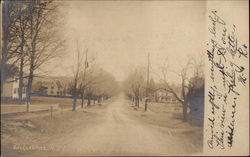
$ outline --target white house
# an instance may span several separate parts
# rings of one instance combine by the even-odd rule
[[[12,98],[14,99],[18,99],[19,98],[18,94],[19,86],[19,79],[17,79],[13,84],[13,93]],[[23,84],[22,99],[25,99],[26,97],[27,82],[26,79],[24,79]]]
[[[17,78],[15,79],[11,79],[7,80],[3,87],[3,93],[1,94],[1,98],[6,98],[17,99],[19,98],[18,93],[19,83],[19,79]],[[23,88],[22,99],[25,99],[26,97],[27,81],[27,79],[24,79],[23,82]]]

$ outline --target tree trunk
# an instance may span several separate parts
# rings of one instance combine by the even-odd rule
[[[87,106],[90,106],[91,102],[91,100],[89,96],[88,99]]]
[[[184,100],[182,104],[183,108],[183,122],[187,122],[187,103],[186,98],[185,87],[184,78],[182,78],[182,94],[183,100]]]
[[[139,96],[137,102],[138,100],[138,107],[139,109],[140,101]]]
[[[22,104],[23,94],[23,72],[24,56],[25,58],[24,54],[24,50],[25,38],[25,29],[24,22],[22,16],[20,16],[20,19],[21,23],[20,21],[21,33],[22,33],[21,36],[21,43],[20,47],[21,45],[20,52],[20,63],[19,78],[18,96],[18,104]]]
[[[74,94],[73,99],[73,106],[72,111],[75,111],[76,110],[77,96],[77,76],[76,76],[74,84],[74,92],[73,96]]]
[[[72,111],[75,111],[76,109],[77,98],[74,94],[73,105]]]
[[[146,98],[145,103],[145,113],[147,110],[148,102],[148,98]]]
[[[23,64],[24,60],[23,55],[22,53],[21,56],[22,54],[20,64],[19,78],[19,82],[18,95],[18,104],[22,104],[22,100],[23,90]]]
[[[32,86],[33,78],[33,66],[31,65],[30,69],[30,73],[28,78],[28,82],[26,94],[26,100],[27,108],[27,112],[29,112],[30,99],[31,95]]]
[[[187,122],[187,102],[185,100],[182,105],[183,107],[183,122]]]
[[[81,101],[82,99],[81,104],[81,108],[83,108],[84,104],[84,94],[81,95]]]
[[[140,101],[139,97],[136,97],[136,105],[139,109],[139,101]]]
[[[30,65],[29,69],[30,73],[29,72],[28,82],[26,94],[26,100],[27,108],[27,112],[29,112],[30,99],[32,87],[33,77],[35,67],[34,66],[35,59],[36,45],[36,36],[34,36],[33,31],[33,18],[31,15],[31,30],[30,34],[31,38],[31,49],[30,54],[31,52],[30,59]]]
[[[138,103],[137,101],[138,105],[137,103],[139,109],[140,97],[140,89],[138,87],[138,97],[137,99]]]

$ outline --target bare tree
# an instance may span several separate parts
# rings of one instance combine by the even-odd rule
[[[8,78],[9,69],[11,69],[16,66],[16,64],[20,59],[22,63],[23,61],[24,55],[23,51],[24,45],[24,39],[25,33],[24,29],[26,28],[26,22],[24,22],[26,19],[29,8],[33,3],[33,1],[29,2],[25,1],[4,1],[3,4],[3,27],[2,31],[3,37],[3,43],[1,59],[1,94],[3,91],[3,87],[7,78]],[[22,74],[22,69],[20,69],[20,74]]]
[[[140,100],[145,92],[145,81],[144,76],[145,70],[141,68],[136,68],[135,70],[130,73],[126,81],[124,86],[128,89],[126,89],[127,95],[129,95],[131,96],[136,107],[139,107],[139,104]]]
[[[98,78],[95,74],[95,73],[97,70],[94,65],[94,59],[93,55],[91,59],[87,59],[88,50],[87,48],[85,53],[81,53],[79,49],[79,45],[77,43],[77,60],[76,65],[73,71],[74,75],[73,80],[74,80],[72,84],[71,82],[70,89],[71,93],[73,97],[73,111],[75,110],[77,98],[80,96],[81,98],[81,108],[83,108],[84,104],[84,99],[87,98],[88,100],[87,104],[89,107],[92,97],[94,88],[92,87],[98,82],[97,78]],[[91,63],[91,65],[88,64]],[[85,61],[84,59],[85,57]]]
[[[84,103],[84,99],[87,98],[88,100],[87,104],[89,107],[91,100],[92,96],[91,95],[92,89],[92,85],[96,83],[96,77],[93,77],[93,73],[96,71],[95,64],[95,58],[93,55],[92,58],[88,59],[88,49],[86,49],[85,59],[83,69],[81,72],[80,77],[79,93],[81,97],[81,108],[83,108]],[[90,62],[91,64],[91,65],[89,64]]]
[[[30,100],[32,85],[34,74],[35,71],[45,63],[59,55],[63,47],[64,40],[59,35],[60,31],[60,27],[58,27],[60,22],[59,20],[57,21],[56,19],[61,19],[58,16],[57,8],[58,6],[50,1],[38,1],[40,0],[34,2],[34,4],[30,6],[29,11],[28,18],[29,16],[28,24],[27,39],[26,44],[28,55],[27,53],[28,60],[29,72],[27,89],[26,98],[26,103],[29,104]]]
[[[86,62],[91,63],[91,65],[86,64],[85,65],[83,71],[80,73],[79,78],[79,86],[78,91],[81,98],[82,99],[81,106],[83,109],[84,100],[86,97],[87,101],[87,106],[91,106],[91,99],[95,105],[96,101],[100,102],[104,100],[104,99],[112,96],[117,93],[118,89],[118,87],[117,83],[112,75],[95,65],[94,58],[93,58],[89,61]],[[86,65],[88,67],[86,71]]]
[[[79,87],[78,89],[79,83],[78,85],[79,81],[79,74],[81,73],[82,69],[82,62],[81,62],[83,59],[84,54],[80,52],[78,40],[77,41],[77,57],[76,66],[74,71],[74,75],[73,90],[73,106],[72,111],[75,111],[76,110],[76,106],[77,100],[79,93]]]
[[[92,97],[93,99],[94,93],[94,84],[96,83],[95,81],[96,77],[94,71],[95,73],[95,69],[93,66],[90,71],[89,69],[88,81],[89,82],[85,83],[86,92],[86,96],[88,101],[87,102],[87,106],[90,106],[91,102]]]
[[[19,68],[19,80],[18,97],[18,103],[21,104],[22,104],[23,85],[24,71],[25,57],[28,55],[25,52],[25,50],[26,36],[27,38],[26,34],[28,23],[28,18],[27,13],[19,17],[17,21],[18,22],[15,26],[18,28],[15,30],[18,30],[17,38],[19,38],[19,41],[20,49],[18,58],[20,59]],[[27,4],[25,8],[28,8]],[[31,5],[30,3],[29,5]]]
[[[183,110],[183,122],[185,122],[187,121],[187,117],[188,99],[188,92],[190,88],[188,85],[189,85],[189,82],[188,71],[190,68],[191,60],[187,60],[189,61],[184,65],[181,65],[181,69],[180,72],[176,72],[176,71],[170,69],[168,64],[166,62],[164,65],[161,69],[162,77],[161,77],[158,75],[160,79],[163,86],[161,89],[165,90],[165,91],[170,93],[182,104]],[[167,78],[169,76],[169,72],[172,72],[176,74],[181,80],[181,92],[179,95],[177,92],[171,85]]]
[[[10,32],[10,26],[13,22],[15,19],[15,14],[11,13],[15,10],[12,7],[13,5],[14,4],[8,1],[4,1],[2,5],[3,14],[3,18],[2,16],[3,21],[2,26],[3,26],[2,30],[3,38],[3,44],[1,56],[1,94],[3,91],[3,87],[5,83],[7,76],[7,71],[8,57],[9,53],[8,52],[8,48]]]
[[[204,59],[205,55],[203,54],[199,54],[199,55],[195,57],[191,57],[191,60],[193,72],[194,77],[199,77],[204,78],[205,76],[204,70],[205,66],[205,61],[204,63],[205,57]]]
[[[178,101],[178,102],[182,104],[183,114],[183,122],[185,122],[187,121],[187,117],[188,105],[190,97],[190,94],[193,88],[194,84],[194,77],[204,77],[204,62],[202,56],[199,57],[201,58],[196,59],[192,57],[189,57],[187,62],[183,65],[180,65],[181,69],[179,72],[175,70],[171,70],[168,64],[169,63],[165,63],[163,67],[161,68],[161,72],[163,77],[161,77],[157,74],[160,79],[163,86],[161,89],[165,90],[167,92],[172,94]],[[181,93],[178,93],[178,91],[176,91],[167,79],[167,78],[170,74],[170,72],[173,73],[181,79]],[[191,72],[192,70],[193,72],[193,73]]]

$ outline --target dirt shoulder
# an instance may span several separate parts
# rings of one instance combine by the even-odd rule
[[[161,104],[153,103],[149,103],[147,112],[144,111],[144,105],[145,104],[141,103],[139,108],[134,107],[129,100],[126,105],[128,112],[125,113],[142,123],[144,123],[148,124],[153,128],[157,128],[155,129],[159,130],[165,134],[170,134],[168,135],[174,136],[181,139],[184,143],[189,143],[189,146],[193,149],[197,150],[197,152],[202,152],[203,144],[203,127],[190,125],[190,124],[182,122],[181,114],[180,110],[179,112],[175,112],[173,108],[166,104]]]
[[[103,111],[108,105],[108,103],[105,103],[101,105],[96,104],[90,107],[86,107],[73,112],[69,110],[62,113],[59,111],[54,113],[52,117],[48,111],[28,113],[17,114],[13,115],[7,115],[1,116],[1,151],[3,156],[11,156],[11,157],[29,154],[33,151],[40,151],[41,154],[50,151],[54,151],[56,146],[52,146],[55,148],[49,148],[47,147],[50,140],[54,138],[63,137],[70,133],[74,130],[79,128],[90,127],[90,125],[94,125],[101,122],[100,115]]]

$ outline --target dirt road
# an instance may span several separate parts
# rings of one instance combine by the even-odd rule
[[[120,95],[116,100],[109,104],[104,108],[98,112],[94,119],[87,121],[76,126],[71,131],[66,134],[59,134],[51,135],[48,140],[36,139],[39,141],[39,145],[46,145],[45,151],[37,150],[27,151],[22,154],[31,155],[37,154],[48,155],[117,155],[186,155],[192,153],[197,153],[195,147],[189,147],[192,145],[186,140],[182,140],[182,138],[166,132],[162,132],[159,128],[140,121],[133,117],[129,113],[127,101],[123,95]]]

